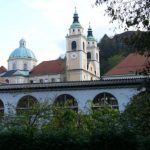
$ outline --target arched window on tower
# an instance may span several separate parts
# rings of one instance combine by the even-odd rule
[[[77,46],[76,41],[72,41],[71,48],[72,46],[72,50],[76,50]]]
[[[27,67],[27,65],[28,64],[24,63],[24,68],[23,66],[24,70],[25,70],[29,69]]]
[[[87,54],[87,59],[90,60],[91,58],[91,53],[89,51]]]
[[[98,62],[98,53],[96,53],[96,59]]]
[[[83,41],[83,51],[85,51],[85,43]]]

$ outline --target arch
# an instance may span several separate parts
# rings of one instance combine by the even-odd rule
[[[93,101],[93,105],[92,108],[93,110],[98,109],[107,105],[108,105],[112,108],[117,109],[119,109],[118,102],[116,98],[111,94],[106,92],[102,92],[104,93],[101,93],[96,96],[95,97]]]
[[[72,50],[76,50],[77,46],[76,41],[72,41],[71,45],[72,49]]]
[[[91,59],[91,53],[89,51],[87,54],[87,59]]]
[[[55,98],[54,105],[62,107],[61,106],[63,107],[70,108],[74,110],[78,110],[78,104],[75,98],[72,96],[68,94],[61,94],[63,95],[59,95],[56,99]]]
[[[0,116],[3,116],[4,114],[4,104],[2,100],[0,98]]]
[[[18,101],[18,102],[16,110],[17,114],[20,114],[27,111],[28,110],[32,109],[37,103],[38,105],[38,102],[36,98],[32,96],[28,95],[27,95],[23,97]]]

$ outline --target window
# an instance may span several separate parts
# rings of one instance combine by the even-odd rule
[[[30,80],[30,83],[33,83],[33,80]]]
[[[55,82],[55,78],[53,78],[52,77],[51,82]]]
[[[16,63],[13,63],[13,70],[16,70]]]
[[[91,59],[91,53],[89,51],[87,54],[87,59]]]
[[[27,64],[25,62],[23,69],[24,67],[24,70],[27,70]]]
[[[77,46],[76,41],[73,41],[71,45],[72,49],[72,50],[76,50]]]
[[[98,53],[96,53],[96,59],[98,62]]]
[[[28,95],[23,97],[19,100],[19,101],[17,105],[16,112],[17,110],[17,114],[19,114],[27,112],[34,108],[38,103],[37,99],[35,97]]]
[[[73,28],[73,33],[75,31]]]
[[[80,32],[80,29],[77,30]]]
[[[108,105],[109,106],[112,108],[118,109],[119,108],[117,99],[111,94],[109,93],[103,92],[105,93],[101,93],[96,96],[93,101],[93,105],[92,109],[94,110],[99,109],[103,107]]]
[[[83,41],[83,50],[85,50],[85,43]]]
[[[8,79],[4,80],[8,83],[9,83],[9,80]]]
[[[39,83],[43,83],[43,79],[38,80],[41,82]]]
[[[59,96],[55,99],[54,104],[54,106],[61,107],[63,107],[75,110],[76,111],[78,111],[78,104],[76,100],[73,96],[66,94],[64,94]]]

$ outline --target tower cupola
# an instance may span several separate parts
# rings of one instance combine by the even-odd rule
[[[93,37],[93,33],[92,29],[90,25],[90,24],[89,22],[89,27],[87,33],[87,40],[90,41],[95,41],[95,38]]]
[[[75,6],[75,11],[73,17],[73,22],[70,28],[82,28],[81,24],[80,26],[79,17]]]
[[[20,46],[20,48],[25,48],[26,46],[26,41],[23,39],[22,38],[19,42]]]

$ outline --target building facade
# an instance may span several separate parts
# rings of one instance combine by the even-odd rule
[[[70,27],[69,30],[69,34],[67,34],[66,39],[66,59],[60,60],[43,61],[38,66],[37,64],[37,60],[34,54],[31,50],[26,47],[26,41],[22,38],[19,43],[19,48],[16,48],[10,55],[8,61],[8,70],[3,72],[4,73],[0,74],[6,81],[6,82],[10,84],[33,83],[43,83],[52,82],[75,81],[100,80],[100,73],[99,54],[99,50],[97,46],[97,42],[93,36],[92,30],[90,26],[89,26],[86,37],[83,32],[83,27],[80,25],[77,11],[75,9],[75,12],[73,16],[73,22]]]

